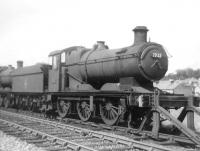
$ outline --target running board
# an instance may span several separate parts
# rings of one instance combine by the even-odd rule
[[[185,126],[179,121],[174,117],[166,110],[162,107],[161,106],[157,106],[156,105],[155,110],[158,112],[163,115],[170,121],[183,133],[192,141],[196,144],[199,145],[200,145],[200,136],[196,134],[196,133]],[[194,109],[195,111],[198,109]],[[200,113],[198,110],[198,114]]]

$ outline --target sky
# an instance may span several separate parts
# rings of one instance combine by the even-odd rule
[[[152,42],[156,42],[162,44],[166,50],[169,56],[169,68],[168,73],[174,72],[178,69],[191,68],[195,69],[200,68],[200,1],[198,0],[0,0],[0,66],[7,65],[12,65],[16,67],[16,60],[24,60],[24,66],[32,65],[41,62],[49,62],[48,56],[51,51],[58,50],[73,46],[84,46],[88,48],[92,47],[96,41],[105,41],[109,48],[120,48],[132,45],[134,41],[134,36],[132,29],[140,25],[149,28],[148,37]]]

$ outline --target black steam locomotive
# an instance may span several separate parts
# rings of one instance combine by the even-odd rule
[[[118,49],[109,49],[105,42],[99,41],[90,49],[80,46],[71,47],[61,50],[51,52],[48,56],[52,58],[52,65],[42,64],[38,64],[31,66],[23,67],[23,62],[18,60],[18,66],[16,70],[10,66],[5,70],[1,71],[0,78],[0,106],[22,108],[20,109],[38,111],[44,110],[46,111],[51,110],[58,112],[59,116],[63,118],[67,116],[71,116],[78,115],[81,120],[86,121],[92,118],[99,117],[108,125],[114,125],[116,122],[129,120],[129,123],[141,123],[143,117],[151,108],[152,97],[154,92],[153,81],[157,81],[163,78],[168,68],[168,57],[162,45],[151,42],[147,42],[147,28],[143,26],[138,26],[133,30],[135,34],[134,44],[130,46]]]

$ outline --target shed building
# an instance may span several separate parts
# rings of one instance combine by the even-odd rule
[[[162,81],[162,80],[157,83],[154,83],[154,86],[162,90],[172,94],[184,94],[185,96],[189,96],[193,95],[193,86],[183,82],[184,81],[176,80],[164,80]]]

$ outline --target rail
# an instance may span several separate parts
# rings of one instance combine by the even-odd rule
[[[166,151],[170,151],[171,149],[158,145],[154,144],[149,144],[142,142],[137,141],[130,139],[117,135],[111,134],[113,135],[103,132],[99,132],[86,129],[73,126],[60,123],[57,122],[40,119],[28,116],[21,115],[5,112],[7,111],[0,111],[1,115],[5,115],[4,117],[8,116],[23,119],[26,121],[27,125],[35,125],[30,123],[32,122],[36,122],[43,123],[56,127],[54,128],[59,128],[66,131],[67,130],[80,134],[84,139],[83,134],[86,136],[90,137],[95,140],[98,139],[102,142],[103,141],[109,141],[110,146],[116,145],[115,146],[114,148],[117,150],[118,149],[124,150],[123,149],[131,150],[132,149],[136,149],[150,151],[155,151],[159,150]],[[63,144],[73,146],[77,149],[78,147],[78,150],[102,150],[96,147],[98,146],[89,147],[84,145],[80,145],[79,143],[75,143],[71,141],[68,140],[68,141],[63,138],[61,138],[57,136],[54,136],[57,134],[52,135],[48,134],[43,131],[39,130],[37,130],[33,127],[34,128],[26,128],[28,127],[21,124],[8,121],[4,119],[4,123],[5,122],[9,123],[9,125],[14,125],[18,127],[20,127],[25,130],[31,131],[40,135],[41,135],[46,138],[47,137],[54,142],[60,141]],[[105,148],[106,143],[101,145]],[[117,146],[120,148],[115,148]]]

